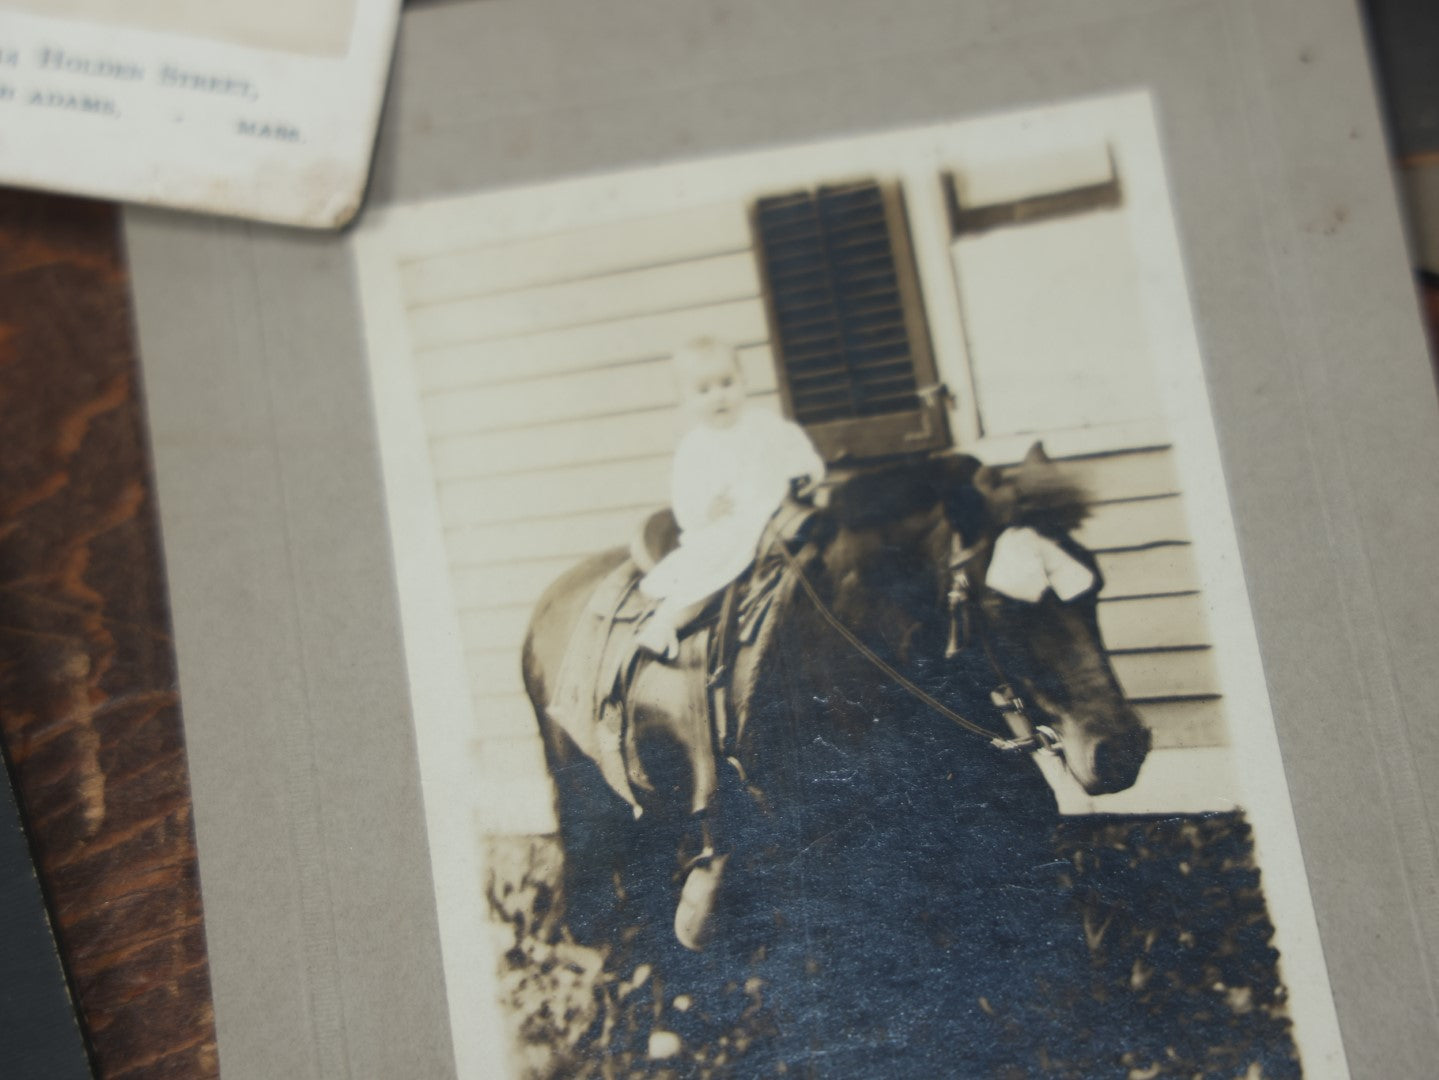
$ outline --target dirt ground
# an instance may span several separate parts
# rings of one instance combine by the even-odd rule
[[[1063,896],[1055,916],[1057,933],[1083,939],[1075,971],[1032,972],[1032,996],[1056,1022],[1052,1026],[1009,1022],[979,994],[977,1017],[993,1016],[992,1029],[980,1033],[990,1054],[980,1066],[971,1056],[972,1036],[952,1044],[953,1077],[1050,1077],[1137,1080],[1165,1077],[1285,1080],[1299,1075],[1248,826],[1240,813],[1177,817],[1069,819],[1059,826],[1053,841]],[[809,963],[782,965],[763,951],[719,961],[651,943],[634,927],[603,948],[584,947],[570,937],[559,900],[560,850],[553,837],[495,838],[489,845],[488,903],[503,944],[501,987],[526,1078],[698,1078],[782,1076],[894,1076],[854,1064],[863,1057],[826,1058],[827,1046],[815,1042],[815,1016],[797,1016],[797,983],[823,981]],[[895,1015],[868,1034],[841,1020],[821,1041],[904,1040],[910,1017]],[[905,1003],[903,1012],[942,1015],[954,1002],[928,1000]],[[1007,1064],[995,1066],[994,1047],[1007,1047]],[[902,1075],[929,1078],[915,1066]]]

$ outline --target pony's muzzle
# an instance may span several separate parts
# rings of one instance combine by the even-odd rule
[[[1142,726],[1132,730],[1104,735],[1094,739],[1090,745],[1085,768],[1071,758],[1070,766],[1089,795],[1101,795],[1125,790],[1134,784],[1150,747],[1150,732]]]

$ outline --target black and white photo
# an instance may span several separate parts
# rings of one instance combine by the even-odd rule
[[[1296,1077],[1341,1075],[1344,1066],[1233,534],[1151,100],[1138,93],[385,208],[355,238],[452,1021],[461,1076],[516,1076]]]

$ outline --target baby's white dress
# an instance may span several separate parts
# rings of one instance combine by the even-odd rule
[[[672,468],[672,506],[681,531],[679,547],[663,559],[641,582],[641,589],[651,597],[665,600],[674,607],[696,603],[721,589],[740,575],[754,558],[763,529],[788,492],[793,479],[805,477],[817,480],[823,476],[825,465],[801,427],[769,411],[748,406],[728,429],[699,425],[685,434],[677,447]],[[732,502],[729,512],[710,520],[711,506],[723,495]]]

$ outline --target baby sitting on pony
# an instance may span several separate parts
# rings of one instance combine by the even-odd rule
[[[711,338],[700,339],[675,352],[683,408],[691,425],[680,441],[674,454],[671,483],[673,512],[680,529],[680,544],[643,578],[639,589],[659,604],[641,631],[637,646],[666,660],[678,657],[678,632],[700,613],[711,597],[740,576],[755,559],[757,545],[770,518],[796,486],[813,485],[824,477],[824,463],[800,426],[770,411],[747,404],[743,375],[734,349]]]

